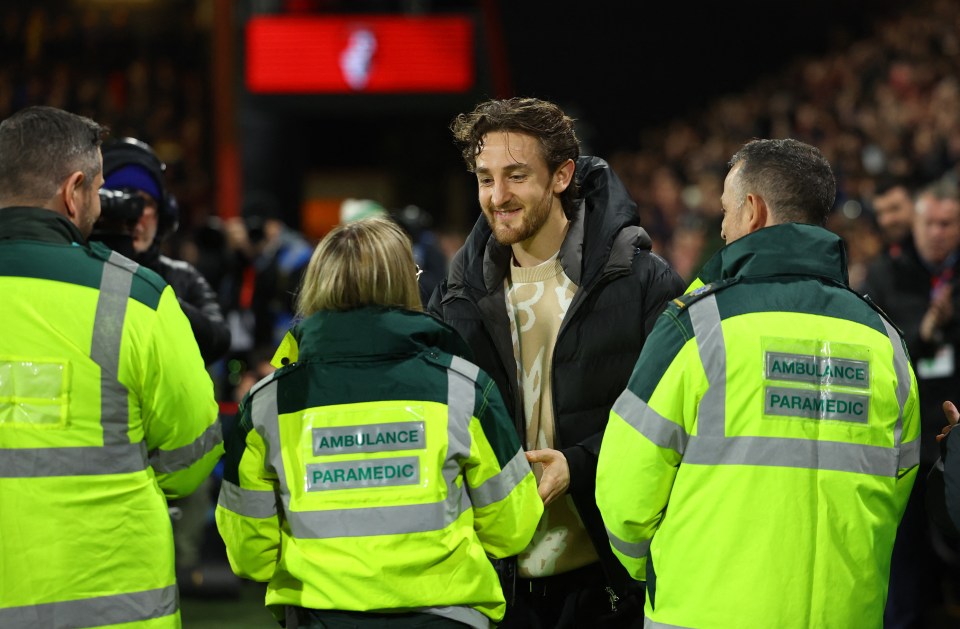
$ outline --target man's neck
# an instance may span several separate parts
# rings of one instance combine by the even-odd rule
[[[569,222],[562,211],[554,211],[538,232],[532,237],[526,240],[512,245],[513,256],[518,266],[523,267],[530,267],[539,265],[553,256],[558,252],[566,236],[569,226]]]

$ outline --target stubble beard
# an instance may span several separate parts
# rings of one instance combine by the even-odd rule
[[[550,190],[548,187],[535,206],[521,209],[520,223],[519,227],[510,227],[496,220],[494,209],[488,205],[484,210],[484,215],[498,243],[505,246],[510,246],[527,240],[535,236],[546,222],[550,214],[553,198]]]

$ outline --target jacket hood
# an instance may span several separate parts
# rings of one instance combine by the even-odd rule
[[[759,277],[793,275],[815,276],[848,285],[847,253],[843,240],[835,234],[822,227],[806,224],[788,223],[764,228],[741,238],[724,247],[705,264],[698,277],[704,284],[736,277]]]
[[[570,226],[567,237],[561,248],[561,261],[568,276],[579,285],[589,286],[599,278],[606,267],[618,237],[625,228],[636,227],[630,237],[635,248],[646,250],[652,249],[652,240],[639,225],[637,208],[622,183],[604,159],[583,155],[576,162],[575,176],[580,185],[579,209]],[[449,287],[468,286],[489,293],[497,289],[505,276],[512,255],[510,246],[498,244],[482,212],[457,256],[458,260],[452,266],[448,283]]]
[[[469,358],[471,353],[466,344],[455,330],[428,314],[396,308],[369,307],[348,311],[322,311],[314,314],[297,324],[291,332],[298,344],[299,352],[298,361],[379,358],[415,354],[428,349],[438,349],[447,353]]]

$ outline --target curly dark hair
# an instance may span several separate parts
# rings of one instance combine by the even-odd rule
[[[478,105],[472,112],[458,115],[451,124],[451,130],[469,171],[476,172],[476,156],[483,150],[483,137],[490,132],[507,131],[528,134],[538,141],[542,155],[550,172],[554,173],[568,159],[576,161],[580,154],[580,144],[574,129],[574,120],[568,116],[555,104],[534,98],[517,97],[503,100],[489,100]],[[579,186],[575,178],[559,197],[566,217],[571,219],[576,213],[576,200],[579,195]]]

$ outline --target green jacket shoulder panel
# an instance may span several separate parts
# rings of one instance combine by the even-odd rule
[[[105,264],[115,264],[110,261],[112,251],[99,243],[92,243],[88,246],[37,241],[5,241],[0,248],[0,267],[3,275],[54,281],[100,289]],[[130,289],[130,297],[156,311],[166,283],[155,272],[137,265]]]
[[[671,304],[676,307],[677,311],[682,311],[698,301],[710,295],[714,294],[739,282],[740,277],[734,277],[705,284],[672,300]]]
[[[137,264],[133,273],[133,278],[130,291],[130,297],[152,309],[157,310],[160,298],[167,284],[157,273],[141,265]],[[114,252],[100,242],[91,242],[88,249],[92,256],[106,264],[116,264],[110,260]]]

